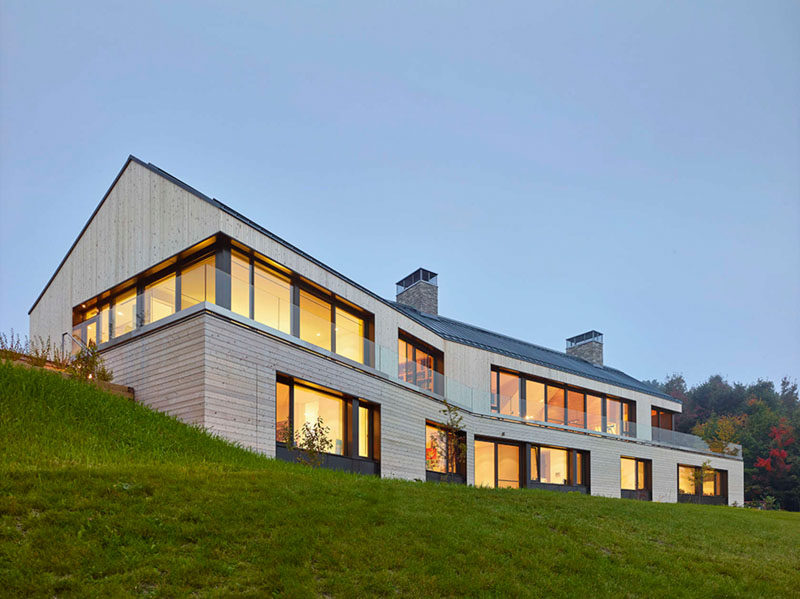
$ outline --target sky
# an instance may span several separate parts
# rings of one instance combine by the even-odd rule
[[[420,266],[439,273],[439,306],[443,315],[562,351],[567,337],[595,328],[605,334],[605,363],[644,380],[680,373],[693,385],[717,373],[734,382],[800,377],[800,2],[745,2],[252,2],[36,2],[0,1],[0,331],[28,332],[28,311],[130,153],[223,202],[383,297],[394,299],[394,283]]]

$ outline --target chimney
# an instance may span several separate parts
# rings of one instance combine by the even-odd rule
[[[603,334],[597,331],[594,330],[566,339],[566,351],[567,355],[581,358],[595,365],[603,365]]]
[[[427,314],[438,315],[438,286],[437,273],[420,268],[396,283],[396,301],[414,308]]]

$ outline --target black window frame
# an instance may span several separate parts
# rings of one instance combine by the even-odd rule
[[[445,461],[446,467],[444,473],[430,470],[427,467],[427,454],[426,457],[426,480],[429,482],[452,482],[460,484],[466,484],[466,478],[467,456],[465,452],[457,462],[455,470],[451,470],[451,456],[453,439],[452,434],[448,434],[444,425],[434,421],[426,420],[425,425],[426,429],[425,434],[425,446],[427,452],[427,427],[431,427],[439,430],[446,434],[446,452]],[[465,430],[460,430],[455,434],[456,438],[455,442],[461,442],[466,449],[467,443],[467,436]]]
[[[602,413],[601,422],[601,431],[588,431],[592,433],[606,433],[608,421],[607,416],[607,403],[609,399],[620,402],[622,423],[619,437],[635,437],[637,413],[635,401],[563,383],[557,383],[541,377],[530,375],[499,366],[492,365],[490,369],[490,391],[494,380],[495,387],[499,392],[499,373],[511,374],[518,378],[518,386],[520,398],[520,419],[526,422],[535,422],[542,425],[559,425],[584,431],[588,430],[587,395],[601,398]],[[533,381],[544,385],[544,420],[534,421],[528,418],[527,405],[527,388],[526,381]],[[568,396],[569,392],[582,394],[583,418],[583,428],[568,424],[569,420],[568,408],[569,404]],[[563,411],[564,417],[563,422],[549,420],[549,412],[548,391],[550,387],[560,389],[563,395],[563,403],[559,406]],[[499,394],[491,393],[490,412],[499,416],[515,416],[499,412]],[[631,419],[626,421],[624,415],[626,408]]]
[[[414,365],[413,374],[414,381],[409,381],[401,376],[400,367],[400,361],[401,357],[398,352],[398,379],[415,386],[425,391],[431,392],[440,395],[444,394],[443,382],[444,376],[444,355],[442,351],[419,339],[401,329],[398,329],[398,349],[399,351],[399,342],[403,341],[413,349],[413,356],[411,361]],[[416,353],[418,350],[430,356],[433,361],[433,370],[434,374],[431,388],[424,386],[419,383],[421,377],[417,369]]]
[[[693,469],[695,472],[701,469],[701,466],[697,466],[678,463],[676,469],[676,482],[678,498],[678,503],[692,503],[708,505],[727,505],[729,496],[728,475],[728,471],[720,469],[713,468],[710,470],[714,473],[715,495],[703,495],[703,481],[699,481],[695,480],[695,492],[691,494],[682,493],[680,489],[680,471],[681,467]]]
[[[635,476],[634,483],[635,489],[622,489],[620,480],[620,490],[622,498],[647,501],[652,501],[652,460],[625,455],[620,457],[620,461],[624,459],[634,460],[634,466]],[[639,489],[639,464],[644,463],[646,485],[644,489]]]
[[[277,393],[277,384],[287,385],[289,390],[288,421],[288,430],[290,435],[295,435],[294,408],[294,391],[296,386],[300,386],[342,399],[343,454],[323,453],[323,467],[366,474],[380,474],[380,405],[318,384],[281,373],[276,375],[276,415],[278,410]],[[366,407],[369,411],[369,432],[370,444],[368,457],[359,455],[359,407]],[[298,461],[299,456],[289,450],[286,442],[278,439],[277,432],[278,421],[276,417],[276,456],[285,461]]]

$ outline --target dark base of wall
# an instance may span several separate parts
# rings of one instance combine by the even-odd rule
[[[544,483],[529,481],[527,488],[550,490],[550,491],[571,492],[576,492],[584,494],[588,494],[589,490],[587,486],[583,485],[564,485]]]
[[[678,493],[678,503],[690,503],[708,505],[727,505],[728,501],[727,497],[721,496],[704,496],[683,494]]]
[[[323,457],[322,467],[330,469],[350,472],[367,475],[380,476],[380,463],[375,461],[361,458],[354,458],[330,454],[324,454]],[[293,462],[301,462],[299,452],[293,452],[288,450],[284,444],[276,444],[276,458],[284,461]]]
[[[448,475],[436,472],[426,471],[426,482],[445,482],[457,484],[466,484],[466,476],[459,474],[450,474]]]
[[[623,498],[637,500],[648,501],[652,501],[652,492],[648,490],[627,490],[623,489],[621,492],[621,497]]]

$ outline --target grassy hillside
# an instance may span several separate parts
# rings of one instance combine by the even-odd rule
[[[201,596],[403,596],[790,597],[800,588],[800,515],[703,506],[654,504],[529,490],[493,490],[375,479],[271,461],[225,443],[167,417],[73,380],[0,362],[0,596],[82,597]]]

